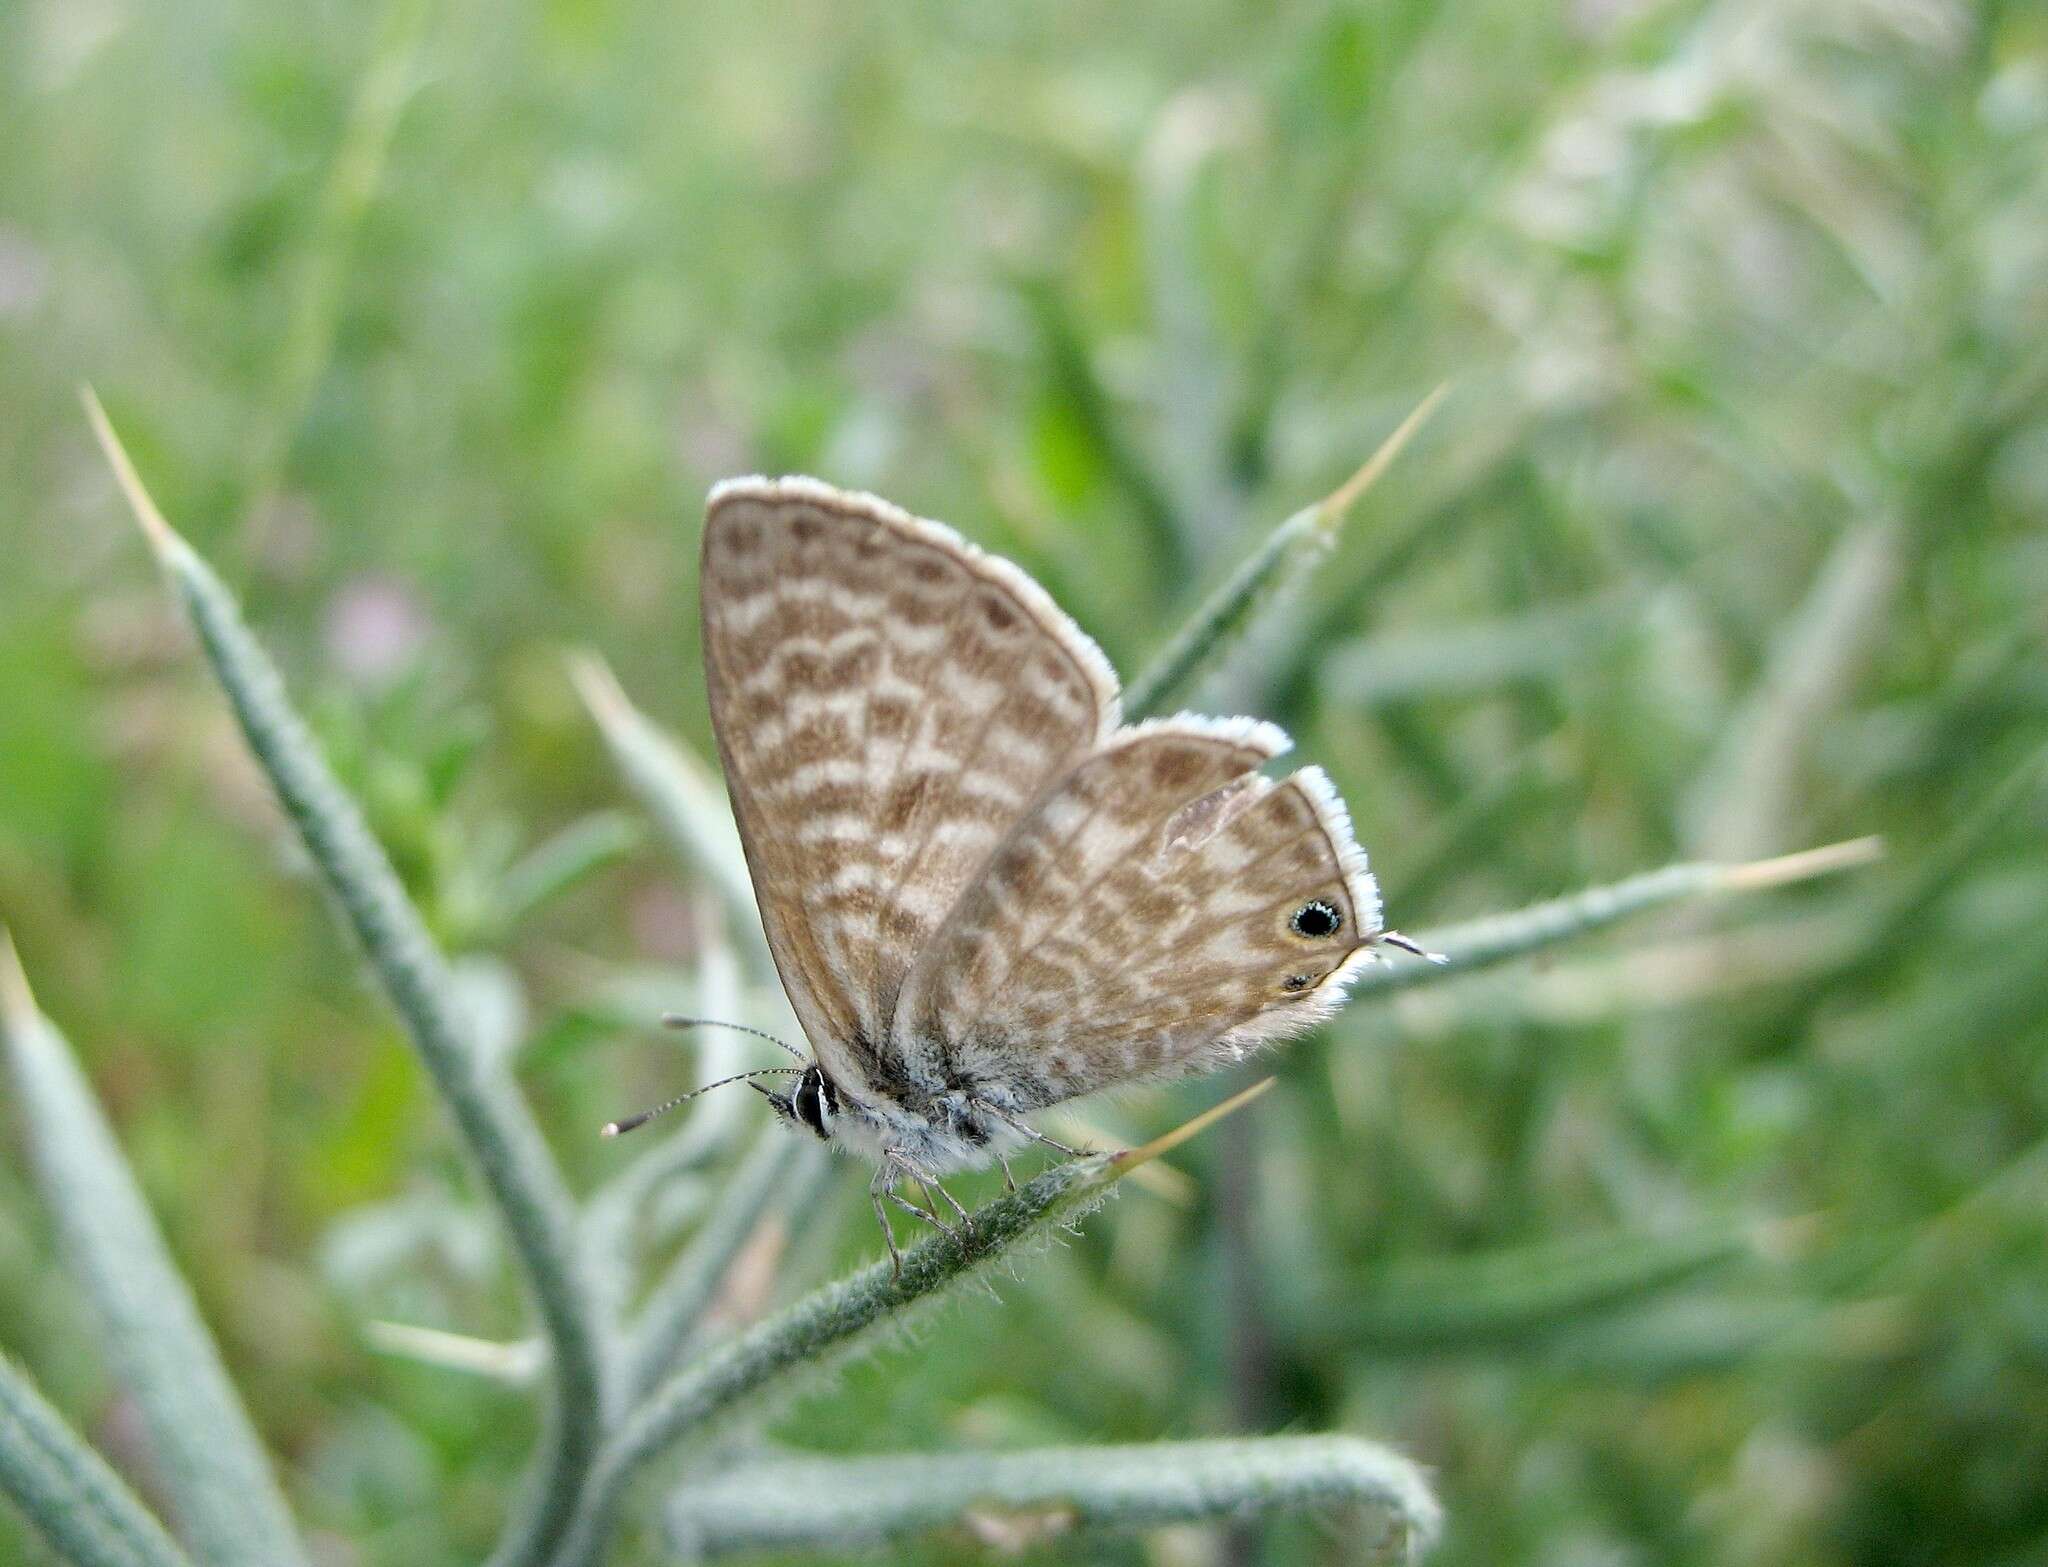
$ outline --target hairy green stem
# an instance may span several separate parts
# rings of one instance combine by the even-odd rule
[[[593,1458],[604,1419],[605,1395],[599,1323],[574,1265],[571,1202],[549,1149],[512,1082],[474,1047],[454,996],[446,966],[383,851],[290,704],[280,675],[245,623],[226,585],[158,513],[98,404],[87,394],[87,411],[136,517],[181,600],[254,753],[404,1024],[506,1225],[548,1341],[554,1400],[547,1450],[528,1500],[525,1519],[496,1560],[503,1567],[539,1560],[565,1520]]]
[[[1883,852],[1877,839],[1857,839],[1779,858],[1732,866],[1685,862],[1512,912],[1423,932],[1417,940],[1443,959],[1436,963],[1398,956],[1366,968],[1350,989],[1353,997],[1385,993],[1436,982],[1522,956],[1644,913],[1698,897],[1787,885],[1872,862]]]
[[[687,1440],[698,1446],[742,1417],[760,1421],[801,1388],[822,1378],[884,1330],[906,1325],[916,1312],[987,1270],[1020,1241],[1045,1235],[1105,1197],[1122,1167],[1114,1157],[1097,1155],[1052,1167],[1017,1192],[978,1209],[965,1240],[936,1235],[905,1252],[900,1273],[881,1261],[810,1295],[669,1380],[646,1398],[609,1441],[595,1466],[574,1526],[556,1559],[557,1567],[585,1567],[597,1561],[629,1484],[654,1458]]]
[[[1136,720],[1156,712],[1191,676],[1243,637],[1328,551],[1357,501],[1379,478],[1440,402],[1444,389],[1439,387],[1419,404],[1354,475],[1330,496],[1293,514],[1274,529],[1198,609],[1124,693],[1123,712]]]
[[[0,1357],[0,1489],[63,1560],[79,1567],[193,1567],[192,1563],[111,1467],[62,1419],[18,1369]]]
[[[1436,1537],[1440,1512],[1418,1467],[1398,1453],[1360,1438],[1337,1435],[1042,1449],[1010,1453],[901,1454],[850,1459],[780,1456],[744,1462],[673,1491],[665,1515],[671,1545],[687,1561],[746,1551],[857,1551],[940,1529],[961,1529],[984,1545],[1014,1552],[1074,1531],[1134,1530],[1216,1519],[1238,1520],[1285,1511],[1310,1510],[1343,1516],[1348,1536],[1376,1545],[1381,1560],[1412,1560]]]
[[[65,1040],[37,1007],[5,932],[0,930],[0,1023],[40,1187],[56,1218],[63,1250],[97,1310],[107,1349],[124,1387],[133,1395],[161,1469],[168,1503],[183,1535],[206,1561],[228,1567],[287,1567],[307,1560],[277,1478],[189,1289],[175,1264],[123,1154]]]
[[[598,1560],[630,1482],[657,1456],[686,1442],[699,1446],[743,1420],[762,1422],[784,1403],[891,1329],[907,1326],[924,1309],[982,1275],[1023,1242],[1043,1242],[1103,1200],[1123,1175],[1185,1141],[1272,1087],[1267,1078],[1136,1151],[1086,1156],[1052,1167],[1019,1190],[982,1207],[960,1235],[935,1235],[904,1254],[900,1270],[880,1262],[814,1293],[673,1377],[646,1399],[606,1445],[585,1494],[573,1528],[555,1558],[556,1567],[587,1567]]]

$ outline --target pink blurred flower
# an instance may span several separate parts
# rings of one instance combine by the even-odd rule
[[[372,689],[389,686],[416,663],[433,627],[417,596],[403,581],[372,575],[356,578],[336,591],[328,606],[324,627],[324,640],[329,658],[345,678]]]

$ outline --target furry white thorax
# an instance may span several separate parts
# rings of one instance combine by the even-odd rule
[[[928,1115],[878,1095],[862,1102],[840,1088],[840,1108],[828,1123],[826,1142],[877,1164],[895,1164],[936,1176],[985,1167],[1023,1144],[1028,1139],[1017,1127],[975,1105],[964,1091],[950,1090],[933,1098]]]

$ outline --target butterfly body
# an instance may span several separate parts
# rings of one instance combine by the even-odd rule
[[[1186,715],[1122,724],[1115,673],[1095,645],[1021,569],[885,502],[804,479],[748,479],[717,485],[707,506],[701,573],[705,666],[713,725],[768,944],[814,1056],[789,1096],[769,1095],[784,1118],[874,1162],[877,1215],[900,1182],[988,1164],[1034,1138],[1029,1114],[1104,1088],[1217,1069],[1331,1014],[1348,980],[1385,940],[1376,888],[1335,791],[1315,767],[1275,780],[1260,771],[1288,742],[1270,723]]]
[[[892,1163],[938,1176],[984,1167],[1020,1147],[1029,1137],[1014,1121],[998,1117],[989,1101],[966,1088],[949,1088],[904,1101],[878,1096],[863,1101],[850,1098],[816,1064],[804,1070],[789,1095],[768,1095],[777,1113],[831,1145],[883,1167]]]

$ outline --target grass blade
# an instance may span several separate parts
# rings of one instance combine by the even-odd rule
[[[1264,541],[1203,604],[1124,694],[1124,713],[1135,720],[1156,712],[1186,681],[1241,637],[1327,554],[1354,505],[1381,476],[1443,398],[1446,388],[1440,386],[1421,402],[1344,485],[1324,499],[1295,513],[1271,532]]]
[[[264,402],[265,417],[256,422],[245,477],[247,544],[244,559],[257,560],[289,451],[331,361],[350,279],[349,262],[353,242],[376,199],[401,115],[421,81],[418,60],[431,8],[422,0],[389,0],[373,29],[376,34],[367,68],[357,85],[335,154],[317,199],[306,241],[296,261],[288,308]]]
[[[1153,461],[1126,432],[1113,397],[1098,374],[1085,336],[1057,286],[1047,280],[1020,280],[1018,293],[1028,308],[1043,348],[1050,381],[1102,473],[1113,483],[1147,535],[1159,561],[1176,575],[1189,561],[1189,531]]]
[[[1534,680],[1551,680],[1610,656],[1626,645],[1632,630],[1631,613],[1639,617],[1641,609],[1612,594],[1552,605],[1487,622],[1384,635],[1355,641],[1332,650],[1326,659],[1322,686],[1332,697],[1361,713],[1401,701],[1475,694]]]
[[[190,1561],[112,1468],[84,1441],[11,1363],[0,1357],[0,1493],[10,1498],[61,1559],[80,1567],[193,1567]]]
[[[379,1353],[516,1387],[532,1386],[544,1366],[544,1348],[537,1339],[503,1343],[408,1323],[372,1320],[364,1324],[364,1340]]]
[[[1143,1148],[1126,1153],[1089,1155],[1052,1167],[1011,1195],[996,1199],[974,1212],[971,1234],[961,1239],[936,1234],[905,1252],[900,1274],[882,1261],[817,1291],[720,1348],[656,1389],[622,1425],[597,1463],[574,1529],[556,1559],[560,1567],[583,1567],[598,1560],[628,1486],[650,1461],[685,1442],[700,1444],[744,1418],[757,1423],[885,1334],[903,1328],[938,1302],[985,1275],[1022,1245],[1043,1244],[1104,1200],[1123,1174],[1186,1140],[1272,1086],[1268,1078]]]
[[[1725,739],[1696,782],[1687,805],[1690,846],[1710,857],[1732,859],[1762,855],[1782,846],[1787,828],[1796,823],[1800,768],[1829,717],[1838,709],[1875,645],[1893,629],[1889,611],[1903,583],[1905,546],[1896,527],[1873,523],[1846,531],[1823,565],[1811,589],[1780,632],[1754,689],[1725,725]]]
[[[570,673],[625,779],[688,867],[706,880],[726,908],[728,929],[739,932],[754,973],[773,974],[750,874],[725,792],[716,774],[682,748],[633,705],[607,666],[592,655],[574,659]]]
[[[85,393],[86,409],[103,449],[154,552],[182,601],[247,740],[402,1020],[508,1229],[548,1340],[555,1401],[548,1454],[521,1544],[504,1561],[533,1560],[563,1520],[595,1450],[604,1411],[599,1325],[573,1265],[570,1201],[550,1152],[515,1086],[473,1048],[442,957],[353,801],[344,793],[287,697],[280,676],[246,625],[224,583],[158,513],[95,398]]]
[[[1347,1343],[1381,1353],[1423,1353],[1523,1346],[1546,1332],[1582,1327],[1589,1317],[1648,1302],[1709,1273],[1756,1254],[1748,1229],[1728,1223],[1705,1223],[1667,1235],[1628,1234],[1548,1241],[1473,1255],[1435,1258],[1389,1267],[1363,1297],[1332,1304],[1327,1318]]]
[[[575,821],[509,867],[497,885],[491,911],[493,928],[507,932],[534,911],[631,853],[641,843],[642,829],[621,813],[601,810]]]
[[[0,931],[0,1025],[40,1186],[55,1216],[65,1252],[97,1308],[109,1355],[140,1410],[180,1532],[209,1564],[280,1567],[307,1561],[271,1464],[221,1362],[217,1348],[68,1045],[36,1005],[9,939]]]
[[[1416,940],[1443,959],[1439,963],[1400,957],[1366,967],[1350,988],[1353,997],[1386,993],[1447,979],[1546,948],[1647,912],[1700,897],[1787,885],[1871,863],[1883,853],[1879,839],[1863,838],[1773,859],[1732,866],[1698,863],[1682,863],[1515,911],[1426,932]]]
[[[692,1561],[746,1551],[863,1551],[941,1528],[964,1528],[984,1544],[1012,1552],[1076,1531],[1126,1531],[1217,1519],[1240,1520],[1299,1509],[1344,1514],[1346,1536],[1377,1544],[1379,1560],[1414,1560],[1436,1537],[1441,1514],[1417,1465],[1385,1447],[1360,1438],[1338,1435],[1042,1449],[1011,1453],[906,1454],[856,1459],[785,1457],[746,1462],[673,1492],[666,1514],[670,1543],[681,1557]]]

